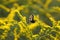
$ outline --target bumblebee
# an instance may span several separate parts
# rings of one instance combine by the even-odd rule
[[[34,16],[35,15],[30,15],[29,20],[29,22],[34,23],[35,23]]]

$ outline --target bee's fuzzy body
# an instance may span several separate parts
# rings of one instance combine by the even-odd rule
[[[35,15],[30,15],[29,20],[29,22],[34,23],[35,23],[34,16]]]

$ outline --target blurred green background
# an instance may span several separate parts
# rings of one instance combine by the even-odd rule
[[[27,18],[27,24],[28,24],[28,19],[29,19],[29,17],[31,14],[34,14],[34,15],[39,15],[40,20],[42,20],[43,22],[52,27],[52,28],[45,28],[45,30],[44,30],[44,27],[43,27],[39,25],[39,26],[37,26],[37,28],[35,28],[32,31],[30,30],[32,33],[29,33],[31,36],[29,38],[26,36],[27,32],[21,33],[20,36],[19,36],[20,38],[18,38],[18,40],[60,40],[60,27],[58,28],[53,26],[53,24],[52,21],[46,16],[47,13],[51,14],[51,15],[55,19],[55,21],[57,21],[57,22],[60,21],[60,1],[59,0],[0,0],[0,5],[2,5],[9,9],[13,8],[15,3],[17,3],[19,6],[26,6],[27,5],[27,7],[24,8],[23,10],[19,11],[22,14],[22,16],[25,16]],[[14,21],[11,23],[15,26],[13,26],[11,25],[11,27],[10,30],[8,31],[9,32],[4,35],[3,33],[5,33],[5,32],[7,29],[5,29],[3,30],[3,29],[0,29],[0,40],[16,40],[14,39],[14,34],[13,33],[14,33],[14,29],[17,28],[16,32],[17,32],[17,34],[20,33],[19,29],[20,30],[19,25],[18,24],[14,24]],[[0,18],[7,18],[10,12],[11,11],[7,12],[5,9],[2,8],[2,7],[0,7]],[[16,13],[14,18],[15,21],[18,21],[18,22],[22,20],[19,18],[19,15]],[[38,34],[38,36],[36,38],[31,37],[32,35]],[[0,22],[0,26],[5,24],[1,24],[1,22]],[[40,32],[39,30],[43,30],[43,32]],[[49,7],[46,7],[45,4]],[[4,38],[1,35],[3,35],[4,36]],[[49,1],[52,1],[49,3]],[[37,7],[34,7],[34,6],[37,6]],[[9,22],[6,22],[6,23],[9,23]],[[46,4],[47,2],[48,4]],[[28,30],[28,32],[30,31]],[[7,35],[7,37],[5,35]],[[46,35],[45,37],[44,35]],[[52,35],[51,37],[50,35]],[[56,37],[57,39],[55,39]],[[54,28],[52,29],[52,28]],[[55,7],[55,8],[54,8]],[[39,32],[40,32],[40,33]],[[43,37],[42,37],[43,36]]]

